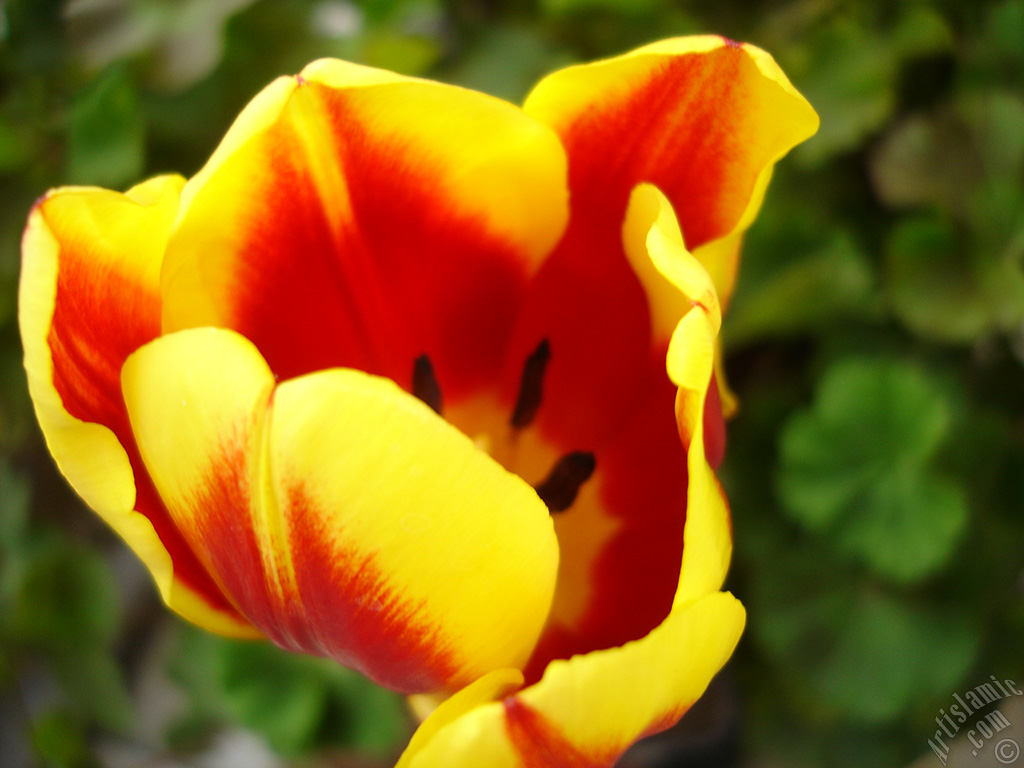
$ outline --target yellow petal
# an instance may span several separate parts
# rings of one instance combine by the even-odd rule
[[[715,321],[720,323],[721,313],[715,285],[707,271],[685,247],[677,220],[670,202],[660,190],[649,184],[640,184],[632,191],[622,231],[624,251],[649,298],[653,336],[661,342],[670,338],[681,318],[696,304],[702,305]]]
[[[818,129],[818,117],[765,51],[710,35],[665,40],[607,60],[566,68],[544,78],[527,98],[523,110],[556,129],[568,151],[574,216],[605,207],[607,215],[618,215],[633,187],[645,181],[659,186],[675,207],[687,245],[714,277],[719,295],[727,302],[735,274],[735,255],[740,233],[749,226],[757,212],[775,162]],[[711,243],[730,237],[733,242],[718,249]]]
[[[515,318],[515,298],[563,232],[567,217],[566,154],[554,133],[506,102],[461,88],[407,78],[336,60],[311,63],[299,77],[275,83],[251,103],[206,167],[184,189],[182,215],[168,249],[163,275],[165,331],[208,325],[233,328],[255,342],[276,374],[285,379],[329,367],[352,367],[406,382],[414,359],[426,352],[441,375],[456,375],[465,390],[500,366],[503,339]]]
[[[408,768],[413,762],[416,756],[434,737],[441,730],[481,705],[497,700],[513,693],[522,686],[524,679],[521,671],[513,669],[498,669],[480,678],[442,702],[424,720],[413,736],[395,768]],[[414,700],[419,697],[410,697]]]
[[[98,421],[111,409],[106,402],[120,399],[116,370],[123,360],[111,346],[129,347],[138,337],[145,341],[159,332],[158,274],[164,246],[174,216],[182,179],[154,179],[124,195],[100,189],[68,188],[52,191],[33,209],[23,241],[23,262],[18,309],[30,390],[43,432],[61,470],[87,503],[98,510],[131,509],[135,491],[130,464],[111,427],[84,423],[67,412],[58,386],[69,400],[88,400],[71,406],[82,416]],[[86,373],[60,371],[67,357],[80,351],[83,357],[101,362],[92,381]],[[110,323],[109,333],[102,337],[121,335],[102,347],[86,334],[98,323]],[[152,303],[157,311],[149,322],[143,312],[129,310],[128,316],[117,316],[124,305]],[[113,296],[92,297],[103,291],[104,284],[116,281],[122,285],[121,302]],[[60,285],[62,318],[54,326]],[[109,367],[115,370],[113,382],[100,377]],[[153,235],[137,243],[139,229]],[[138,318],[133,327],[126,327],[131,317]],[[73,375],[85,380],[77,388]],[[68,311],[74,301],[78,312]]]
[[[623,646],[552,663],[541,682],[501,701],[482,704],[437,729],[428,742],[412,744],[403,759],[402,768],[534,768],[609,768],[635,740],[673,724],[698,698],[731,654],[740,635],[746,618],[742,607],[730,594],[716,593],[684,606],[678,606],[665,622],[644,638]]]
[[[166,603],[184,617],[227,635],[253,635],[253,631],[231,608],[195,559],[150,491],[149,479],[139,465],[133,467],[137,454],[122,401],[119,375],[122,362],[133,349],[155,337],[160,331],[159,272],[184,179],[173,176],[154,178],[122,194],[95,188],[65,188],[52,191],[34,207],[23,239],[23,258],[19,297],[19,317],[30,393],[43,434],[60,470],[83,499],[123,538],[149,568]]]
[[[231,330],[197,329],[164,336],[133,355],[123,369],[125,397],[143,459],[178,526],[223,589],[253,624],[283,647],[330,656],[403,693],[454,690],[495,669],[523,665],[538,636],[551,603],[558,557],[551,519],[533,489],[477,449],[470,440],[393,382],[350,369],[330,369],[276,385],[272,373],[255,346]]]
[[[658,299],[650,305],[655,333],[662,333],[675,322],[667,353],[667,370],[672,381],[679,387],[676,409],[678,426],[687,452],[688,477],[686,521],[681,578],[674,602],[687,601],[720,589],[727,571],[732,549],[731,525],[725,496],[707,460],[704,442],[704,415],[707,393],[715,363],[716,340],[721,321],[719,304],[714,285],[708,272],[685,247],[669,200],[652,185],[640,185],[633,191],[623,230],[624,247],[630,261],[649,295]]]

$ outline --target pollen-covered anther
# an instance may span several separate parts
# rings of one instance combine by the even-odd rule
[[[596,461],[593,453],[585,451],[573,451],[562,456],[555,464],[546,479],[535,487],[537,494],[552,514],[567,510],[574,502],[581,486],[591,477],[596,467]]]
[[[548,339],[543,339],[525,361],[516,403],[510,421],[511,426],[518,429],[528,426],[534,419],[542,401],[543,391],[543,381],[551,353]]]

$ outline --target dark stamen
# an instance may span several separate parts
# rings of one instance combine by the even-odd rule
[[[525,361],[517,399],[510,422],[513,427],[519,429],[528,426],[533,420],[541,404],[543,381],[547,365],[550,358],[550,346],[548,340],[544,339]]]
[[[427,355],[423,354],[414,361],[412,381],[412,394],[425,403],[437,413],[441,415],[442,407],[442,393],[431,362]]]
[[[552,513],[562,512],[569,508],[575,500],[581,485],[590,478],[596,466],[596,462],[593,452],[573,451],[563,456],[557,461],[546,479],[535,488],[538,495]]]

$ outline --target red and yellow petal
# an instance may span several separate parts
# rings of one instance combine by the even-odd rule
[[[679,587],[675,596],[675,604],[695,599],[719,589],[724,581],[732,551],[731,527],[726,499],[709,462],[709,454],[716,453],[719,422],[712,417],[720,411],[707,406],[718,393],[713,388],[717,336],[721,323],[721,311],[710,275],[686,249],[670,203],[658,189],[649,185],[641,185],[633,191],[623,239],[632,261],[639,263],[645,252],[656,273],[647,277],[654,284],[660,277],[664,282],[659,291],[671,285],[690,307],[682,315],[671,337],[666,357],[667,375],[678,388],[675,405],[677,426],[687,457],[687,516]]]
[[[682,557],[687,509],[687,481],[686,456],[671,416],[675,390],[662,369],[652,376],[646,398],[633,405],[632,419],[616,438],[595,450],[596,468],[570,509],[554,518],[562,555],[558,585],[551,616],[526,672],[529,683],[537,680],[551,660],[616,646],[643,636],[662,621],[671,609]]]
[[[428,407],[390,381],[351,369],[329,369],[279,384],[255,345],[233,331],[202,327],[168,335],[139,350],[126,362],[123,377],[126,401],[144,462],[182,534],[244,616],[282,647],[332,657],[393,689],[409,693],[456,689],[495,669],[523,665],[550,610],[559,553],[549,514],[528,484],[505,470]]]
[[[686,245],[714,275],[719,294],[726,301],[730,291],[737,244],[702,255],[701,247],[742,230],[752,221],[775,163],[788,150],[814,133],[819,119],[766,52],[714,36],[668,39],[611,59],[561,70],[543,79],[525,101],[524,111],[554,128],[567,148],[574,220],[578,216],[612,223],[621,221],[632,189],[641,182],[653,183],[667,195],[678,215]]]
[[[203,325],[231,327],[253,341],[282,380],[327,367],[353,367],[408,384],[414,359],[428,354],[449,402],[495,379],[525,285],[561,234],[568,214],[565,153],[554,133],[505,102],[459,88],[405,78],[341,62],[323,61],[311,65],[297,78],[277,82],[255,100],[206,167],[185,189],[183,211],[164,266],[164,331]]]
[[[542,682],[497,701],[469,707],[454,698],[442,704],[421,727],[428,729],[430,739],[414,739],[399,764],[403,768],[475,768],[484,764],[490,768],[609,768],[635,740],[673,725],[699,697],[730,656],[742,632],[745,616],[742,606],[730,594],[716,593],[676,608],[668,619],[640,641],[551,664]]]
[[[494,670],[461,689],[448,698],[438,701],[436,696],[410,696],[408,702],[415,715],[423,721],[415,733],[395,768],[406,768],[416,754],[442,729],[478,707],[514,694],[522,687],[524,680],[523,674],[517,669],[504,668]]]
[[[688,533],[692,513],[699,528],[708,494],[697,497],[695,513],[687,497],[689,472],[708,473],[708,459],[720,459],[722,432],[718,404],[705,398],[712,375],[712,356],[720,317],[719,304],[710,275],[684,247],[669,200],[651,185],[640,185],[633,193],[617,246],[636,291],[661,297],[655,308],[639,303],[631,307],[642,329],[624,339],[613,330],[596,337],[591,327],[582,330],[573,353],[592,348],[594,369],[589,379],[571,370],[564,372],[565,384],[605,399],[588,413],[592,423],[587,431],[572,431],[565,416],[574,395],[545,385],[544,400],[535,425],[517,437],[521,455],[548,455],[541,472],[561,453],[571,450],[593,450],[597,467],[570,510],[555,517],[562,554],[559,581],[551,616],[526,672],[527,681],[536,681],[551,660],[618,645],[644,636],[667,617],[675,598],[687,539],[695,540],[694,549],[702,552],[711,543],[723,577],[731,548],[729,536],[706,543]],[[705,414],[698,441],[689,455],[672,416],[682,367],[694,382],[704,380],[698,403]],[[631,344],[649,357],[621,367],[618,350]],[[563,329],[555,325],[548,377],[557,377],[558,340]],[[619,387],[633,387],[630,397],[621,402],[608,394]],[[705,320],[690,333],[675,329],[683,317],[685,329],[699,317]],[[662,345],[653,344],[649,328],[661,326]],[[723,498],[717,495],[713,500],[727,522]]]
[[[134,187],[126,195],[94,188],[68,188],[52,191],[34,207],[23,239],[23,261],[19,295],[19,318],[30,392],[42,431],[60,469],[81,497],[117,531],[148,566],[167,604],[192,621],[225,634],[250,635],[254,632],[229,605],[179,535],[156,496],[139,460],[121,396],[120,372],[123,361],[134,349],[157,336],[160,330],[159,274],[166,242],[178,209],[179,194],[184,182],[180,177],[159,177]]]
[[[718,592],[731,551],[727,508],[704,451],[704,414],[713,372],[714,345],[720,319],[710,277],[685,249],[668,200],[650,186],[637,189],[633,196],[626,248],[644,246],[657,273],[646,278],[653,283],[659,275],[686,297],[690,306],[672,335],[667,370],[679,388],[677,418],[686,453],[687,482],[685,540],[678,586],[667,618],[638,641],[549,663],[540,682],[509,696],[493,685],[498,700],[480,704],[481,697],[442,703],[424,724],[427,736],[413,740],[400,765],[404,768],[487,765],[502,768],[609,768],[635,740],[671,726],[694,703],[731,654],[742,632],[746,614],[732,595]]]
[[[676,595],[676,603],[698,597],[720,588],[727,572],[732,550],[732,531],[726,497],[707,459],[705,431],[708,391],[714,356],[714,338],[718,320],[698,305],[680,321],[669,348],[668,365],[670,375],[679,388],[676,400],[676,415],[681,439],[687,448],[688,482],[687,504],[688,512],[680,582]]]

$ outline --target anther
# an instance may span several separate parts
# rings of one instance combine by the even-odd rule
[[[442,393],[431,362],[427,355],[423,354],[414,360],[412,380],[412,394],[425,403],[437,413],[442,414]]]
[[[543,381],[547,365],[551,356],[549,341],[545,338],[527,358],[524,364],[517,400],[510,421],[511,426],[518,429],[528,426],[534,419],[542,401]]]
[[[593,452],[573,451],[563,456],[557,461],[546,479],[534,489],[552,514],[564,511],[574,503],[580,488],[592,475],[597,464]]]

